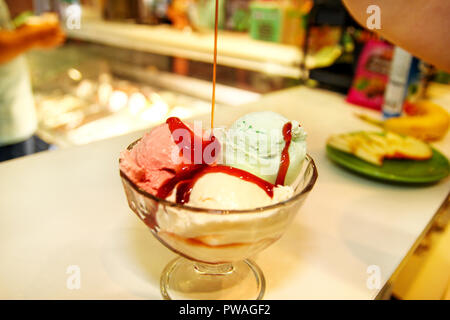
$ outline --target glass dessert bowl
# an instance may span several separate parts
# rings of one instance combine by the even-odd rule
[[[121,171],[120,173],[129,206],[150,229],[153,235],[163,244],[171,250],[181,256],[168,264],[162,274],[160,284],[161,293],[164,299],[262,299],[265,291],[265,279],[261,270],[250,258],[269,246],[281,237],[300,208],[316,181],[318,175],[314,160],[308,155],[304,159],[299,176],[292,186],[294,193],[289,199],[267,206],[244,210],[217,210],[202,208],[181,204],[157,197],[140,188]],[[134,148],[135,142],[128,149]]]

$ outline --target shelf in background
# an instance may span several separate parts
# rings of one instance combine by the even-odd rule
[[[70,38],[94,42],[112,46],[143,51],[152,53],[179,57],[197,61],[212,63],[213,59],[213,50],[214,36],[213,32],[190,32],[177,30],[165,25],[151,26],[113,22],[91,19],[83,19],[80,30],[65,30]],[[218,52],[218,64],[226,66],[292,78],[299,78],[301,74],[299,65],[303,57],[300,49],[293,46],[254,40],[245,34],[221,31],[219,35]],[[307,64],[311,66],[312,62],[308,57]]]

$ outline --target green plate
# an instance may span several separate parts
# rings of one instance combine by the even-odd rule
[[[380,180],[403,183],[419,184],[436,182],[448,176],[450,172],[450,165],[448,159],[438,151],[433,148],[433,156],[428,160],[421,161],[413,160],[384,160],[383,165],[379,167],[371,164],[351,154],[343,152],[337,149],[327,145],[327,154],[330,159],[340,165],[350,170],[366,176]]]

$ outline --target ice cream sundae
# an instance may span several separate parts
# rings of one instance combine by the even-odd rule
[[[281,237],[316,179],[316,172],[313,162],[306,154],[306,134],[298,122],[289,120],[274,112],[256,112],[244,116],[216,136],[189,123],[184,123],[177,118],[170,118],[163,124],[153,129],[120,154],[120,170],[129,205],[147,225],[159,240],[174,251],[191,260],[206,264],[217,265],[238,262],[254,255]]]
[[[292,197],[294,190],[293,184],[299,174],[306,152],[305,133],[296,121],[290,122],[279,114],[268,112],[259,112],[249,114],[237,120],[225,134],[221,142],[213,136],[206,141],[204,132],[195,135],[191,125],[185,124],[176,118],[169,118],[166,123],[155,128],[147,134],[129,150],[124,151],[121,155],[120,167],[122,174],[141,189],[154,196],[175,203],[192,207],[216,210],[248,210],[265,207],[282,202]],[[280,237],[288,220],[288,216],[281,210],[273,210],[251,216],[196,214],[192,215],[177,208],[157,211],[154,222],[159,236],[176,250],[184,253],[197,260],[213,263],[243,259],[256,248],[269,244]],[[210,158],[206,160],[205,150],[211,146]],[[194,162],[197,150],[203,157]],[[223,164],[217,163],[223,149]],[[248,223],[256,231],[248,234]]]

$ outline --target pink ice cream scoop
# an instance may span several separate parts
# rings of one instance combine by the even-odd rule
[[[203,138],[195,135],[190,126],[186,125],[176,118],[169,118],[166,123],[156,127],[144,135],[140,141],[136,143],[131,150],[126,150],[121,153],[120,160],[120,170],[134,183],[140,188],[151,194],[156,196],[162,185],[187,168],[194,165],[191,160],[190,155],[194,153],[196,143],[199,143],[199,150],[203,150],[210,142],[203,140]],[[176,129],[186,130],[190,142],[188,145],[180,143],[179,135],[174,134]]]

